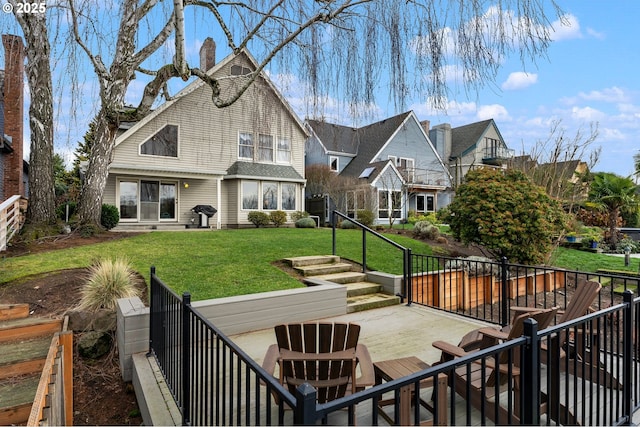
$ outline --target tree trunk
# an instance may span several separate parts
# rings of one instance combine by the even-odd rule
[[[619,207],[614,209],[610,210],[609,215],[610,240],[610,242],[614,250],[617,248],[618,240],[616,225],[617,225],[617,220],[619,213]]]
[[[26,42],[26,49],[27,63],[25,69],[31,94],[29,113],[31,134],[30,153],[29,186],[29,201],[27,213],[27,221],[32,224],[43,223],[52,223],[56,222],[53,162],[54,147],[53,140],[53,113],[52,80],[49,55],[50,51],[46,21],[46,14],[23,14],[18,20],[22,28]]]
[[[95,118],[95,139],[91,148],[91,154],[81,191],[78,209],[78,216],[81,225],[100,225],[101,212],[103,196],[108,174],[108,168],[111,161],[112,152],[114,147],[117,129],[117,125],[109,119],[109,115],[103,106]]]

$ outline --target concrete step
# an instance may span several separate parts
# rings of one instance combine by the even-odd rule
[[[400,304],[400,298],[396,296],[379,293],[374,294],[370,294],[351,297],[347,297],[347,313],[357,312],[377,308]]]
[[[366,282],[362,282],[348,283],[345,285],[347,288],[347,297],[352,297],[370,294],[374,294],[382,292],[382,286],[379,284],[370,282]]]
[[[312,265],[295,267],[294,269],[306,277],[311,276],[325,275],[334,273],[338,273],[350,271],[352,267],[350,264],[344,263],[333,263],[335,264],[330,264]]]
[[[284,261],[292,267],[297,267],[314,265],[327,264],[334,264],[340,262],[340,257],[332,255],[323,255],[321,256],[305,256],[289,258],[285,258]]]
[[[361,282],[366,280],[366,274],[359,272],[348,271],[344,272],[330,274],[327,274],[314,276],[314,279],[324,280],[340,284],[344,284],[351,283]]]

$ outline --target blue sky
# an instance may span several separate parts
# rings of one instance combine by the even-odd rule
[[[432,125],[447,122],[454,127],[490,118],[495,120],[508,145],[519,154],[529,152],[536,142],[548,139],[552,123],[560,121],[566,138],[573,138],[579,130],[588,135],[590,125],[598,123],[598,136],[592,147],[603,147],[600,159],[594,170],[612,172],[625,176],[634,173],[633,155],[640,152],[640,86],[637,82],[640,66],[638,19],[640,15],[640,2],[636,0],[558,0],[571,26],[565,26],[556,21],[552,23],[554,40],[545,57],[523,66],[519,58],[508,58],[500,69],[495,82],[476,93],[467,94],[453,83],[446,111],[433,110],[424,99],[408,99],[407,109],[413,109],[421,120],[430,120]],[[82,114],[71,120],[66,107],[57,117],[56,151],[64,153],[69,161],[77,140],[81,140],[92,113]],[[223,40],[212,33],[207,21],[201,17],[187,22],[187,44],[188,62],[197,65],[199,48],[206,36],[213,35],[218,44],[217,58],[226,57]],[[305,99],[294,70],[288,70],[287,76],[272,70],[271,76],[275,83],[283,82],[282,91],[302,119],[306,114]],[[80,112],[96,111],[97,87],[94,75],[86,63],[87,70],[81,81],[84,94]],[[349,125],[343,99],[329,99],[324,113],[328,120]],[[388,100],[388,88],[381,86],[374,111],[378,120],[399,113]],[[137,105],[145,79],[137,79],[132,82],[125,101]],[[160,62],[166,63],[173,52],[169,42]],[[28,153],[28,120],[25,120],[25,146]],[[176,92],[183,84],[176,80],[172,85]],[[61,98],[63,105],[69,104],[67,95]]]

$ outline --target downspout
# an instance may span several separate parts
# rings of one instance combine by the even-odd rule
[[[217,179],[217,195],[216,195],[219,207],[218,212],[216,223],[216,227],[219,231],[221,228],[221,217],[222,213],[221,192],[221,179],[219,176]]]

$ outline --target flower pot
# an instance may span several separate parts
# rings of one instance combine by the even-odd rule
[[[576,241],[576,236],[566,236],[566,241],[570,243],[575,243]]]

